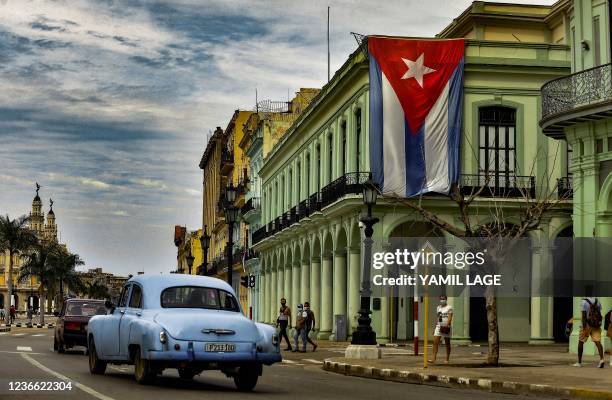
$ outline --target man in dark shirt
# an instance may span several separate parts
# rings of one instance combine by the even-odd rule
[[[310,308],[309,302],[305,302],[304,305],[304,309],[307,314],[306,323],[306,338],[309,344],[310,343],[313,347],[313,352],[317,350],[318,345],[309,337],[310,331],[315,331],[315,323],[316,325],[315,317],[313,312]]]

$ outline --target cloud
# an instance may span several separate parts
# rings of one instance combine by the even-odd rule
[[[80,182],[85,185],[91,186],[97,189],[101,189],[105,190],[111,188],[111,185],[107,183],[97,180],[89,178],[80,178]]]
[[[252,109],[257,87],[261,99],[283,100],[301,87],[321,87],[327,79],[326,21],[328,1],[278,2],[266,0],[254,4],[241,0],[155,0],[149,1],[41,0],[25,3],[20,0],[0,0],[0,213],[19,215],[29,212],[35,180],[42,184],[41,198],[52,197],[62,239],[89,264],[123,274],[134,273],[133,265],[146,265],[149,271],[167,271],[175,268],[176,250],[171,238],[174,224],[186,225],[194,229],[201,225],[201,172],[197,165],[205,146],[206,134],[217,126],[225,126],[235,109]],[[333,73],[357,46],[350,32],[426,36],[433,36],[462,12],[471,2],[443,0],[391,0],[384,2],[337,0],[331,6],[331,68]]]

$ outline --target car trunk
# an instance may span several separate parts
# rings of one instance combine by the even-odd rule
[[[236,312],[214,310],[192,309],[166,309],[155,315],[155,322],[159,323],[168,333],[172,337],[179,340],[200,341],[216,341],[220,342],[229,341],[251,341],[258,336],[257,328],[253,322],[245,318],[240,314]]]
[[[90,317],[80,316],[68,316],[68,315],[64,317],[64,332],[69,333],[76,333],[85,332],[87,328],[88,320],[89,322]]]

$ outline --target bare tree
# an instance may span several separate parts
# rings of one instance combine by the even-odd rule
[[[460,224],[455,224],[430,210],[424,202],[423,196],[408,198],[383,192],[385,199],[408,207],[434,226],[457,238],[468,239],[482,249],[486,249],[487,266],[500,266],[520,239],[528,232],[539,229],[542,219],[546,213],[558,207],[560,203],[571,195],[557,196],[556,186],[550,187],[549,183],[553,176],[555,161],[552,166],[541,174],[542,183],[535,194],[535,185],[524,187],[518,182],[519,178],[516,174],[504,176],[504,186],[491,180],[500,178],[491,175],[489,168],[477,175],[477,181],[465,186],[460,182],[452,186],[449,197],[457,207]],[[499,330],[497,308],[497,298],[494,286],[490,285],[484,291],[488,328],[488,347],[487,364],[499,365]],[[533,176],[537,159],[540,155],[538,151],[531,167],[530,176]],[[476,201],[486,197],[486,202]],[[510,224],[510,220],[517,221]]]

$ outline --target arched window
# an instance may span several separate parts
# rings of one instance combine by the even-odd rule
[[[507,187],[510,183],[516,171],[516,110],[512,108],[499,106],[491,106],[479,108],[479,168],[482,174],[489,175],[489,185],[497,187]]]

